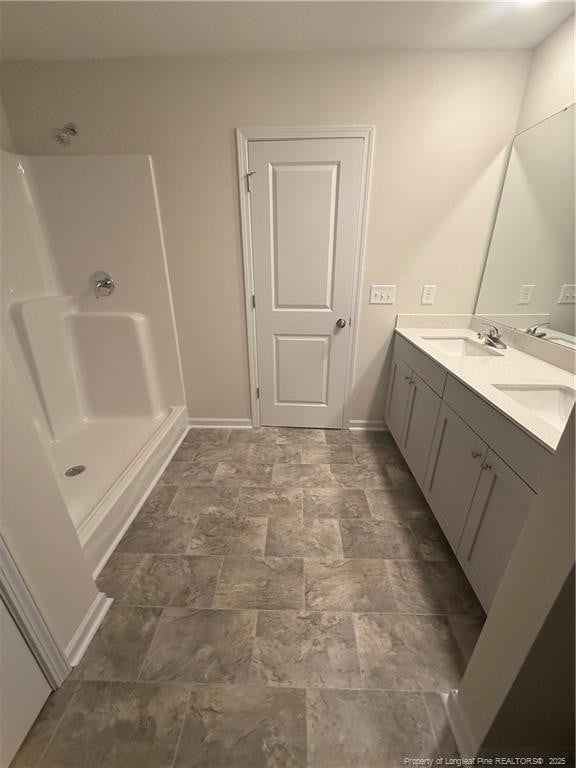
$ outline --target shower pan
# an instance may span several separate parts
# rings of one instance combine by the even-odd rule
[[[3,273],[5,318],[2,328],[62,495],[93,574],[97,574],[187,430],[187,417],[152,161],[149,157],[24,157],[3,153],[4,178],[11,194],[4,194]]]

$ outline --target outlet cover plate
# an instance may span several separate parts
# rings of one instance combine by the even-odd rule
[[[422,291],[421,300],[421,304],[426,305],[431,305],[434,303],[436,294],[436,285],[424,285]]]
[[[369,304],[394,304],[396,299],[396,285],[371,285],[370,290],[370,295]]]
[[[517,305],[527,305],[531,303],[533,293],[535,286],[534,284],[524,284],[520,286],[520,290],[518,296]]]

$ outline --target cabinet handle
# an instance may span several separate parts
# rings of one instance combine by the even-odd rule
[[[482,469],[484,470],[491,471],[492,469],[492,465],[487,463],[485,463],[482,465]]]
[[[472,457],[475,459],[481,458],[482,454],[481,452],[472,450],[474,451],[471,452]]]

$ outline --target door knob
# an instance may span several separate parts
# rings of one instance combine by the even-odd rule
[[[346,325],[346,320],[342,318],[341,318],[336,321],[336,326],[339,328],[344,328]]]

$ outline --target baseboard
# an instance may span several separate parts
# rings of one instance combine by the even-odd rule
[[[252,428],[252,421],[248,418],[215,418],[191,417],[188,422],[191,428],[217,428],[248,429]]]
[[[349,430],[380,431],[388,431],[386,424],[383,420],[368,420],[358,419],[360,420],[350,419],[348,426]]]
[[[474,738],[465,714],[459,704],[457,690],[452,690],[444,701],[449,723],[462,758],[470,759],[478,756],[479,746]]]
[[[91,641],[103,620],[113,601],[102,592],[98,592],[96,597],[87,612],[84,618],[76,630],[65,650],[65,654],[71,666],[77,666]]]

